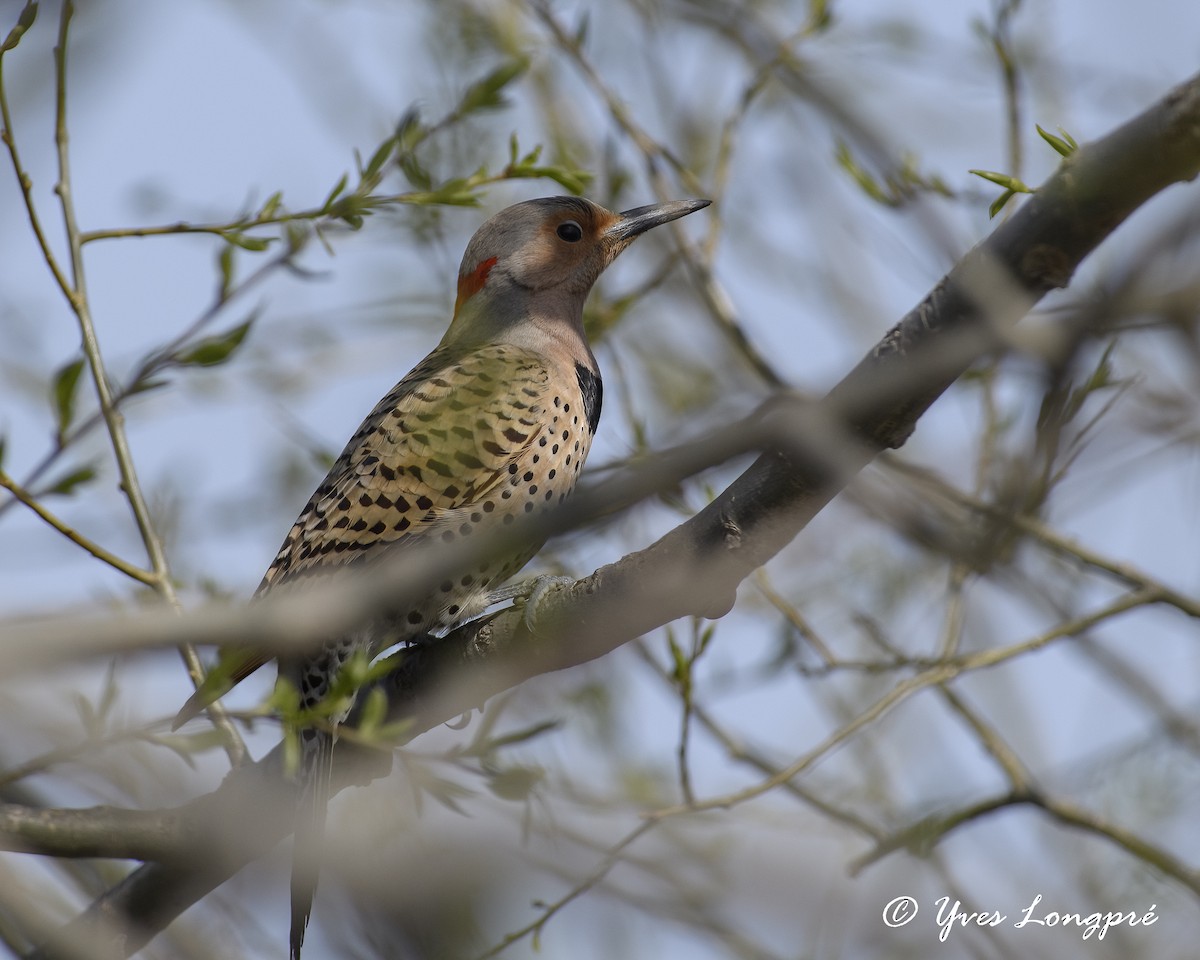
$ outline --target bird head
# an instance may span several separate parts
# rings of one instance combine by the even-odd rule
[[[617,214],[583,198],[550,197],[526,201],[506,208],[484,223],[469,242],[460,267],[454,320],[447,337],[472,335],[487,340],[502,332],[504,326],[527,318],[549,318],[581,323],[583,302],[600,273],[640,234],[709,205],[708,200],[688,200],[643,206]]]

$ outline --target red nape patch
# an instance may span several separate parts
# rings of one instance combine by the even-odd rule
[[[497,262],[497,257],[491,257],[478,264],[472,271],[460,275],[458,279],[457,296],[455,307],[456,314],[461,304],[480,291],[485,284],[491,270]]]

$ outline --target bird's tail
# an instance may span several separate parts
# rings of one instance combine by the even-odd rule
[[[326,731],[307,728],[300,732],[301,750],[297,779],[298,783],[294,849],[291,882],[291,921],[290,938],[291,960],[300,960],[301,949],[312,908],[320,866],[332,768],[334,735]]]

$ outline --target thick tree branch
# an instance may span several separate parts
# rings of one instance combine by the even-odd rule
[[[1195,78],[1107,137],[1080,149],[1005,223],[961,261],[820,404],[817,427],[842,424],[843,433],[820,428],[801,445],[763,455],[710,506],[654,544],[570,586],[553,591],[539,608],[536,634],[529,631],[518,609],[463,627],[438,644],[407,651],[386,682],[393,715],[411,718],[412,737],[530,676],[586,662],[651,629],[685,615],[719,616],[731,607],[739,582],[783,548],[877,452],[903,444],[926,409],[972,362],[1006,342],[1009,328],[1048,290],[1066,285],[1080,261],[1153,194],[1200,173],[1200,77]],[[245,818],[246,809],[275,808],[246,798],[271,785],[274,753],[257,766],[233,772],[219,790],[179,811],[180,816],[212,817],[224,846],[193,871],[157,864],[144,866],[91,906],[66,932],[83,938],[97,921],[124,921],[128,935],[108,955],[131,954],[186,907],[245,864],[264,854],[288,832],[286,816]],[[379,772],[370,764],[354,763],[354,751],[342,751],[341,783],[360,781]],[[826,443],[837,448],[836,460],[804,454]]]
[[[54,856],[119,858],[158,861],[176,861],[190,847],[194,853],[204,849],[204,837],[195,833],[195,823],[172,811],[146,812],[110,807],[96,807],[85,809],[32,809],[21,804],[0,804],[0,849]]]

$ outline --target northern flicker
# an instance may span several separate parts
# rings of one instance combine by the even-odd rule
[[[579,197],[551,197],[514,204],[489,219],[470,240],[460,267],[453,320],[438,346],[376,405],[355,433],[290,530],[254,596],[287,589],[380,556],[406,544],[459,540],[513,523],[520,516],[556,506],[572,491],[590,447],[601,411],[601,376],[583,329],[583,303],[600,273],[641,233],[707,206],[707,200],[676,201],[614,213]],[[390,615],[350,635],[331,637],[318,651],[280,660],[280,675],[298,690],[302,710],[321,703],[342,666],[357,652],[370,658],[393,644],[427,638],[483,611],[490,591],[525,565],[541,544],[514,542],[507,555],[470,565],[426,595],[404,598]],[[297,835],[292,885],[291,956],[298,960],[315,890],[315,847],[324,824],[335,732],[308,727],[300,732]],[[208,700],[203,687],[180,712],[177,724],[200,711]],[[240,666],[231,679],[235,684],[264,663],[257,656]],[[349,706],[331,719],[334,729],[349,713]]]

